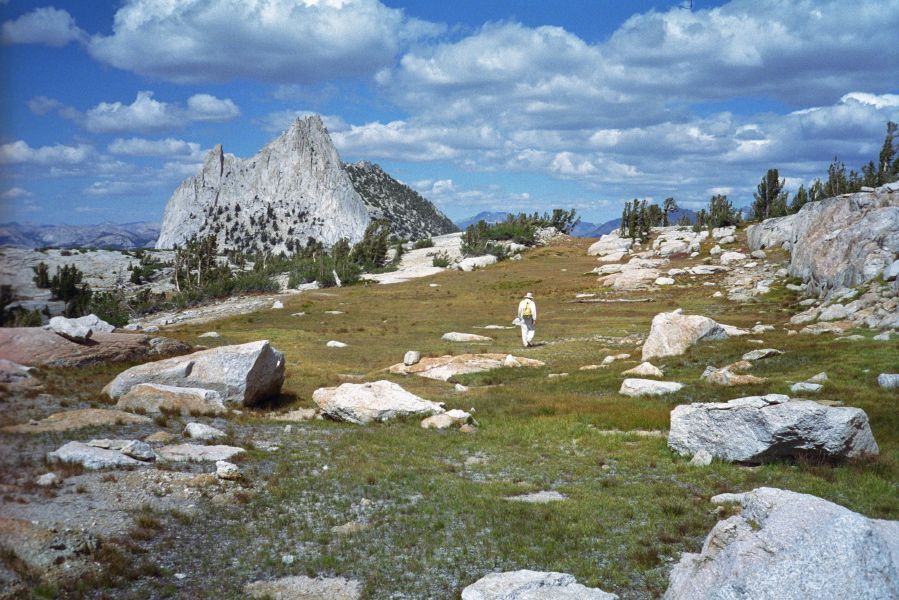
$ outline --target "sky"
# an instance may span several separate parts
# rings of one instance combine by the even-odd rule
[[[168,199],[183,180],[198,173],[205,155],[216,143],[239,158],[251,157],[299,118],[320,113],[344,162],[368,159],[424,196],[455,221],[486,211],[537,212],[574,208],[585,221],[601,223],[620,216],[624,202],[637,198],[659,203],[673,196],[681,208],[704,208],[713,194],[726,194],[735,206],[748,206],[766,170],[776,168],[791,192],[825,174],[835,156],[852,170],[877,159],[889,121],[899,122],[899,0],[743,0],[721,1],[519,0],[0,0],[0,222],[25,221],[49,224],[160,222]]]

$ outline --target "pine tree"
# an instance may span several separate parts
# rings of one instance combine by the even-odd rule
[[[788,208],[788,214],[796,214],[802,207],[810,201],[809,194],[803,185],[800,186],[793,198]]]
[[[888,182],[897,174],[899,174],[899,161],[896,157],[899,142],[894,143],[897,137],[897,131],[899,127],[895,122],[891,121],[887,123],[887,134],[879,158],[878,184],[881,185]]]
[[[758,184],[757,191],[754,195],[755,200],[752,205],[752,215],[753,219],[761,221],[768,218],[782,216],[786,214],[786,195],[782,191],[785,184],[785,179],[779,179],[779,174],[777,169],[769,169],[762,181]]]

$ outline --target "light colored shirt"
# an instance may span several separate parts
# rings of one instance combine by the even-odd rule
[[[534,321],[536,321],[537,315],[537,311],[536,306],[533,300],[529,299],[523,299],[520,303],[518,309],[518,317],[523,320],[523,313],[524,307],[528,304],[530,304],[531,314],[530,318]]]

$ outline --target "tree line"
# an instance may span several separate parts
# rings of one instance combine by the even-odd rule
[[[780,177],[778,169],[769,169],[758,185],[750,209],[749,220],[756,221],[795,214],[807,203],[844,194],[857,192],[866,187],[873,188],[899,180],[899,126],[891,121],[887,123],[887,132],[877,162],[872,160],[858,171],[853,170],[847,171],[845,165],[836,156],[828,169],[826,180],[817,177],[807,189],[801,184],[792,198],[784,190],[786,180]],[[621,235],[643,240],[647,238],[651,227],[669,226],[668,214],[677,210],[677,204],[673,198],[667,198],[662,206],[637,199],[625,203],[622,215],[620,230]],[[677,225],[693,225],[695,229],[722,227],[739,224],[743,219],[742,211],[734,207],[725,194],[711,197],[708,207],[697,212],[695,224],[685,215],[678,220]]]

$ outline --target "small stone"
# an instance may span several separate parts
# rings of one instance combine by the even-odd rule
[[[235,464],[225,461],[216,461],[216,476],[221,479],[228,480],[236,480],[240,478],[241,474],[239,468]]]
[[[150,461],[155,460],[156,456],[152,448],[148,443],[136,440],[132,440],[121,449],[121,452],[125,455],[143,461]]]
[[[291,554],[284,554],[286,555],[282,555],[281,559],[284,564],[288,565],[293,564],[296,560],[296,556]]]
[[[458,384],[455,384],[455,391],[460,392],[466,392],[470,389],[466,386],[461,384],[456,383]]]
[[[701,449],[691,458],[690,464],[694,466],[706,466],[710,465],[713,459],[712,455],[709,451],[705,449]]]
[[[345,343],[344,343],[337,341],[332,340],[332,341],[327,342],[326,347],[340,348],[346,347],[349,346]]]
[[[878,376],[878,383],[882,388],[893,389],[899,388],[899,374],[889,374],[883,373]]]
[[[284,308],[284,304],[280,301],[275,301],[272,306],[271,309],[282,309]]]
[[[403,363],[406,365],[409,366],[419,363],[421,360],[421,355],[419,351],[410,350],[405,354]]]
[[[55,484],[61,480],[59,476],[52,472],[46,473],[37,478],[36,481],[37,485],[42,486],[50,486]]]
[[[799,392],[814,393],[818,392],[823,389],[823,385],[814,383],[803,382],[799,382],[792,385],[790,389],[794,392]]]
[[[188,437],[203,440],[212,440],[227,437],[226,433],[218,429],[208,425],[200,423],[192,422],[185,427],[184,434]]]
[[[828,381],[828,377],[825,371],[818,374],[808,379],[808,382],[817,383],[822,383]]]
[[[214,331],[210,331],[199,335],[198,337],[201,338],[221,338],[222,336],[218,333]]]

